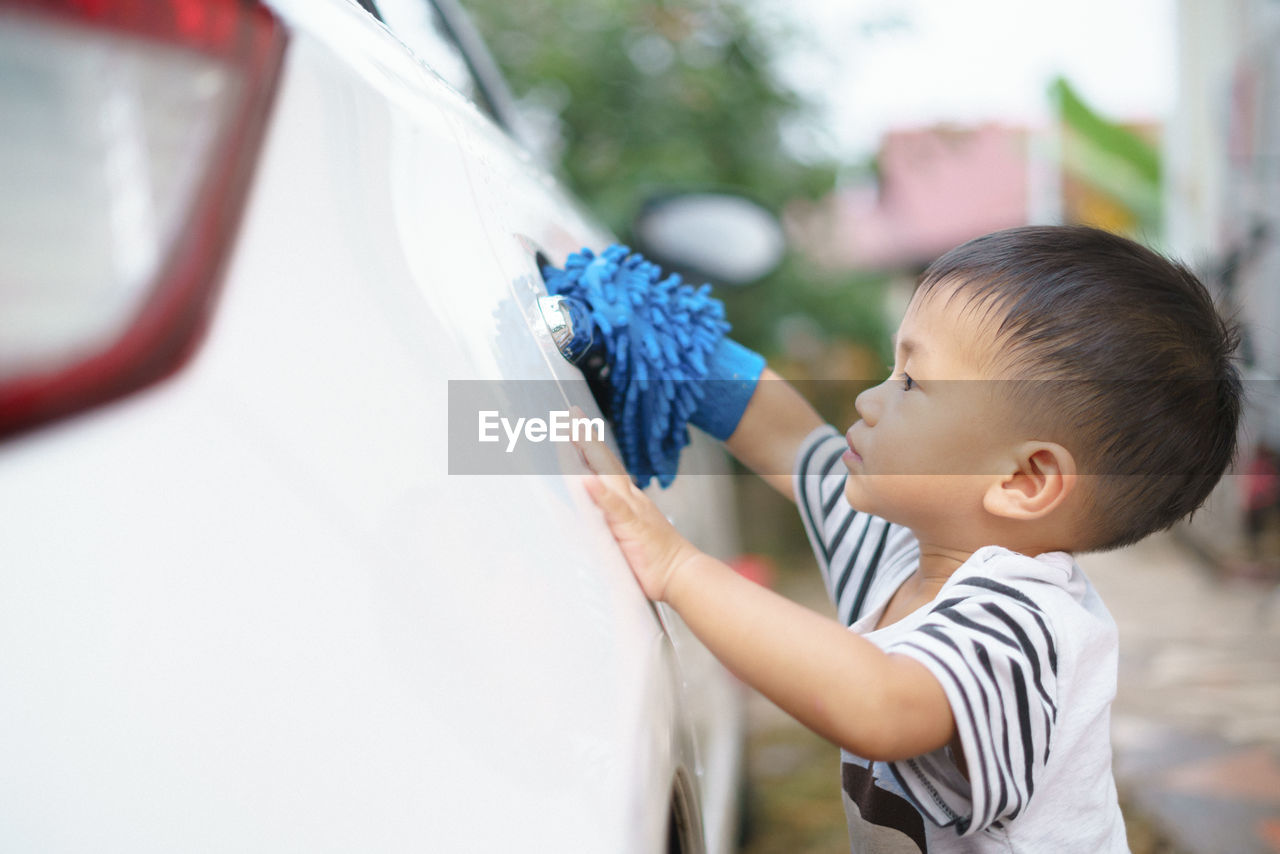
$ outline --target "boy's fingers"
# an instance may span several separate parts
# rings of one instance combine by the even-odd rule
[[[626,522],[634,518],[636,514],[625,494],[620,493],[609,485],[598,475],[588,476],[584,483],[588,494],[595,504],[601,510],[606,523],[611,527]]]
[[[606,476],[627,476],[625,468],[619,460],[602,441],[591,438],[591,430],[585,430],[580,436],[571,431],[571,438],[575,446],[583,456],[588,467],[599,474]],[[573,420],[586,417],[582,410],[575,406],[570,409]]]
[[[604,493],[608,491],[606,487],[598,475],[591,474],[586,476],[583,482],[585,489],[590,497],[599,505]]]

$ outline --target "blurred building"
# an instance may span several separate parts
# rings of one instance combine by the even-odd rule
[[[877,179],[843,188],[812,209],[792,211],[795,231],[811,257],[834,269],[882,270],[890,271],[923,267],[943,252],[975,236],[1028,222],[1027,131],[994,124],[971,129],[940,127],[896,131],[885,135],[877,160]]]
[[[1274,569],[1280,562],[1275,528],[1280,515],[1266,481],[1276,477],[1264,463],[1280,446],[1280,188],[1280,4],[1270,0],[1178,0],[1178,99],[1164,142],[1166,249],[1206,274],[1244,323],[1249,403],[1238,477],[1226,479],[1211,505],[1188,530],[1197,543],[1216,554],[1242,558]],[[1249,537],[1242,516],[1259,515],[1265,529]]]
[[[1007,227],[1044,222],[1087,223],[1159,244],[1162,218],[1160,186],[1159,126],[1124,126],[1094,112],[1065,80],[1058,79],[1048,93],[1058,120],[1045,128],[1029,128],[990,124],[964,128],[946,125],[898,130],[885,135],[875,160],[875,176],[843,188],[815,206],[789,211],[794,238],[816,261],[835,269],[911,272],[921,269],[947,250],[974,237]]]

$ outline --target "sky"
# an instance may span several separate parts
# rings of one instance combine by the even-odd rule
[[[825,119],[796,142],[801,147],[854,158],[873,154],[882,133],[888,129],[946,122],[970,124],[988,120],[1035,125],[1048,117],[1047,87],[1055,75],[1064,74],[1088,102],[1106,116],[1122,120],[1161,120],[1171,111],[1176,93],[1175,0],[929,0],[748,0],[765,17],[788,22],[802,33],[799,48],[781,56],[779,69],[786,80],[824,105]]]

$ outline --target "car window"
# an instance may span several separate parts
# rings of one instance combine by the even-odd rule
[[[439,75],[451,86],[472,100],[496,122],[503,124],[495,109],[487,90],[477,79],[467,55],[460,46],[454,29],[431,0],[365,0],[376,12],[390,30],[420,59]]]

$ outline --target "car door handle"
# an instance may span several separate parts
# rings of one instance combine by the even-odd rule
[[[547,325],[553,341],[561,353],[568,361],[576,363],[587,353],[593,343],[592,326],[588,318],[586,305],[579,300],[560,295],[538,297],[538,306],[544,321]]]

